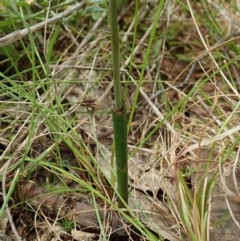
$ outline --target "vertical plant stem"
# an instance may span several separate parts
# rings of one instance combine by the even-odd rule
[[[113,111],[113,115],[114,135],[114,142],[116,161],[117,177],[118,189],[118,193],[120,194],[121,198],[118,199],[118,204],[120,208],[121,208],[125,207],[124,201],[127,205],[128,201],[128,165],[127,144],[127,123],[126,114],[124,109],[120,110]]]
[[[117,176],[118,192],[120,196],[118,200],[118,204],[119,208],[123,208],[128,202],[128,165],[127,142],[127,122],[125,106],[123,101],[123,97],[121,92],[120,69],[120,61],[119,38],[118,26],[117,15],[118,17],[117,11],[118,5],[117,7],[118,0],[109,0],[110,22],[111,33],[112,47],[113,69],[114,88],[115,98],[115,106],[112,112],[113,123],[114,131],[114,143],[116,162]]]
[[[121,86],[120,79],[120,59],[119,40],[119,35],[117,17],[117,0],[111,0],[109,1],[110,19],[110,28],[111,32],[112,48],[113,68],[113,72],[114,88],[115,98],[116,108],[121,108],[122,106]]]

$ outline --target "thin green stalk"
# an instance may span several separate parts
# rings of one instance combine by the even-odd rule
[[[111,33],[112,47],[113,69],[114,88],[115,98],[115,107],[112,112],[114,132],[114,144],[116,160],[117,178],[118,188],[118,192],[121,198],[118,199],[119,207],[122,208],[128,203],[128,169],[127,138],[127,125],[126,112],[121,91],[120,68],[120,58],[119,41],[119,37],[117,17],[117,0],[110,0],[109,3],[110,19]]]
[[[17,183],[19,176],[20,172],[18,168],[16,172],[16,173],[11,183],[11,184],[10,188],[6,196],[6,198],[5,198],[0,210],[0,219],[1,219],[5,211],[7,205],[10,199],[12,194],[15,189],[15,187]]]
[[[111,37],[112,43],[112,48],[113,68],[113,72],[114,88],[115,98],[116,108],[121,108],[122,106],[121,86],[120,75],[120,59],[119,40],[119,35],[117,17],[117,1],[115,0],[109,0],[110,22]]]
[[[149,41],[147,45],[147,49],[144,55],[144,58],[141,71],[140,77],[139,77],[137,89],[136,89],[134,98],[133,102],[133,106],[135,106],[137,105],[138,95],[140,91],[140,88],[142,85],[146,68],[149,62],[149,56],[152,48],[153,42],[155,35],[156,31],[164,4],[164,0],[160,1],[159,6],[157,9],[156,15],[151,32]],[[131,112],[129,116],[128,127],[128,132],[133,118],[135,108],[132,108]]]
[[[123,200],[123,202],[120,198],[118,199],[120,208],[125,206],[124,201],[127,205],[128,201],[128,165],[127,144],[127,121],[126,116],[125,109],[117,111],[113,111],[113,115],[114,135],[115,135],[114,140],[115,153],[116,159],[117,177],[118,187],[118,191]]]

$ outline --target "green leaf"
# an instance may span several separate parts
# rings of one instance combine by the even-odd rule
[[[7,26],[11,25],[13,21],[14,17],[11,17],[5,20],[1,21],[0,22],[0,29]]]
[[[86,7],[85,12],[88,13],[101,13],[106,10],[98,5],[95,5],[93,6]]]
[[[2,48],[0,48],[0,55],[6,56],[10,56],[15,59],[16,59],[20,56],[19,55],[18,53],[12,45],[8,45]]]
[[[29,7],[29,4],[25,1],[18,1],[17,4],[17,6],[22,7]]]
[[[54,45],[57,41],[57,38],[59,34],[61,28],[61,24],[59,24],[54,32],[53,36],[52,37],[49,45],[48,48],[47,58],[48,62],[50,62],[53,56],[53,51]]]

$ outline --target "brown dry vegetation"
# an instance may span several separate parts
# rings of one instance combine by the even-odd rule
[[[92,14],[81,11],[91,3],[88,3],[62,23],[49,61],[48,56],[50,44],[58,25],[51,24],[33,34],[32,39],[26,37],[11,44],[18,54],[14,68],[9,56],[1,55],[0,67],[3,73],[0,100],[1,105],[0,140],[1,149],[0,174],[2,185],[0,199],[2,205],[15,176],[19,175],[5,214],[0,223],[0,239],[5,241],[16,240],[20,237],[24,240],[151,240],[218,241],[238,240],[240,216],[239,211],[240,200],[239,187],[239,99],[240,71],[238,58],[239,48],[239,1],[190,1],[166,1],[151,44],[150,40],[157,9],[161,1],[144,1],[139,1],[139,22],[134,35],[135,1],[128,1],[119,16],[121,55],[121,71],[122,85],[125,91],[129,122],[129,210],[133,211],[129,219],[116,207],[115,180],[113,166],[111,108],[113,100],[111,46],[109,27],[106,14],[94,21]],[[23,49],[28,45],[35,45],[40,58],[36,57],[33,48]],[[33,2],[30,8],[39,10],[39,5]],[[28,19],[28,25],[36,24],[37,20]],[[145,59],[150,44],[149,58]],[[34,68],[32,59],[36,61]],[[61,12],[64,8],[55,10]]]

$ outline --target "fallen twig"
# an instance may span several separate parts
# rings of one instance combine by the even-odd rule
[[[42,28],[43,28],[47,25],[51,24],[69,15],[74,11],[79,9],[83,7],[85,3],[85,1],[81,1],[83,2],[79,3],[72,7],[67,10],[55,15],[55,16],[42,22],[36,24],[27,28],[15,31],[1,38],[0,39],[0,47],[2,47],[21,39],[27,35],[28,35],[29,32],[35,32]]]

